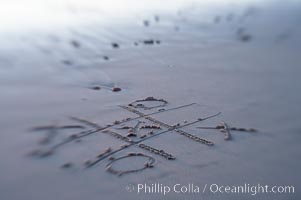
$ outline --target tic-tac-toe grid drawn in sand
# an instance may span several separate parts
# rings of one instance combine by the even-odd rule
[[[73,142],[78,141],[82,138],[87,137],[96,133],[100,133],[107,135],[124,143],[119,147],[114,149],[110,147],[104,151],[98,154],[91,160],[87,160],[84,164],[85,168],[90,168],[107,159],[108,159],[107,170],[109,172],[120,176],[125,174],[142,171],[148,168],[154,168],[155,156],[159,156],[168,160],[175,160],[176,156],[166,150],[153,146],[144,143],[145,141],[150,140],[155,137],[159,137],[163,134],[173,132],[182,136],[194,142],[204,145],[213,146],[214,142],[196,135],[190,133],[183,130],[183,128],[215,117],[221,114],[220,112],[211,115],[196,119],[190,122],[186,121],[182,123],[170,124],[164,122],[156,118],[156,114],[167,113],[174,110],[178,110],[197,105],[193,103],[167,109],[164,108],[168,105],[168,101],[161,99],[157,99],[153,97],[147,97],[147,98],[135,101],[127,105],[120,105],[119,107],[138,116],[130,118],[126,118],[119,121],[117,120],[110,124],[105,126],[101,126],[87,120],[75,117],[71,117],[71,120],[78,122],[80,125],[51,126],[37,127],[32,130],[37,131],[47,131],[47,134],[42,144],[50,142],[57,134],[57,132],[63,129],[74,129],[93,128],[91,129],[82,131],[78,133],[70,135],[59,142],[51,146],[47,150],[41,151],[41,150],[33,152],[34,155],[42,157],[48,156],[50,155],[64,145]],[[142,157],[147,159],[146,163],[140,168],[127,170],[115,169],[114,166],[121,160],[127,159],[131,157]],[[250,129],[230,127],[222,120],[221,125],[214,127],[195,127],[201,129],[216,129],[225,134],[223,139],[227,140],[231,139],[230,131],[236,131],[255,132],[255,129]],[[118,153],[123,152],[133,146],[142,150],[142,152],[131,152],[119,157],[113,157]],[[73,165],[70,163],[66,163],[62,167],[67,168]],[[142,110],[148,110],[152,112],[146,113]]]

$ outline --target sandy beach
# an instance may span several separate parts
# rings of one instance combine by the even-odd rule
[[[301,128],[300,86],[301,62],[301,12],[300,1],[211,1],[181,0],[160,2],[147,0],[139,1],[63,1],[59,2],[30,0],[24,1],[3,2],[0,11],[1,24],[0,35],[0,139],[0,200],[51,200],[176,199],[233,200],[238,199],[297,200],[301,198],[300,156]],[[268,186],[265,192],[260,186]],[[241,192],[233,191],[240,187]]]

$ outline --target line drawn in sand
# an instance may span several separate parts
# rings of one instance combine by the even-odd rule
[[[153,97],[148,97],[144,99],[134,101],[126,106],[122,105],[118,106],[121,108],[139,116],[132,118],[126,118],[119,121],[116,120],[112,123],[105,126],[101,126],[96,123],[88,121],[88,120],[75,117],[70,117],[70,119],[81,124],[79,125],[55,127],[57,131],[68,128],[85,128],[85,130],[67,137],[61,141],[51,146],[46,150],[36,150],[30,154],[40,157],[45,157],[52,154],[62,146],[71,142],[78,141],[82,138],[89,136],[96,133],[103,133],[126,143],[114,150],[110,147],[90,160],[87,160],[84,164],[85,168],[90,168],[107,158],[109,162],[106,167],[107,171],[120,176],[131,173],[142,171],[148,168],[153,168],[155,163],[155,157],[139,152],[132,152],[122,156],[115,158],[114,155],[127,149],[130,147],[135,146],[156,156],[160,156],[168,160],[174,160],[177,158],[170,153],[162,149],[144,144],[143,142],[166,133],[174,132],[196,142],[209,146],[213,146],[214,142],[187,132],[182,129],[183,128],[215,117],[221,114],[220,112],[194,120],[190,122],[184,121],[184,123],[177,123],[173,125],[163,122],[153,117],[154,115],[184,108],[196,105],[196,103],[187,104],[167,109],[163,108],[168,105],[168,101],[161,99],[157,99]],[[131,158],[132,157],[140,157],[147,158],[147,162],[141,168],[128,170],[114,169],[113,167],[118,161]],[[231,139],[230,131],[234,131],[255,132],[255,129],[250,129],[229,127],[223,120],[221,124],[215,127],[195,127],[199,129],[214,129],[218,130],[224,134],[224,139],[227,140]],[[53,130],[53,126],[35,127],[35,131],[49,131]],[[158,109],[158,110],[147,114],[139,110],[153,110]],[[131,121],[135,121],[134,127],[126,124]],[[73,165],[69,162],[67,166],[66,163],[63,168]],[[94,129],[86,130],[87,127]],[[124,130],[126,130],[127,134],[124,134]],[[57,134],[53,136],[54,138]]]

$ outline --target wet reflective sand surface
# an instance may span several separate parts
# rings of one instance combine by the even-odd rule
[[[211,2],[187,1],[93,1],[89,2],[79,1],[43,2],[31,0],[26,2],[12,1],[1,6],[0,53],[0,124],[1,128],[0,153],[0,199],[71,199],[189,199],[253,199],[254,195],[199,193],[139,194],[127,191],[129,185],[160,183],[165,185],[192,184],[202,186],[206,184],[235,185],[251,184],[290,185],[295,187],[295,194],[257,194],[257,199],[300,199],[300,141],[301,97],[299,93],[300,83],[301,6],[299,1],[282,2],[278,1],[215,1]],[[128,173],[120,173],[134,169],[143,169]],[[218,115],[205,120],[199,120],[216,114]]]

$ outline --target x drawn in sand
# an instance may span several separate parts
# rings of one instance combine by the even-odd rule
[[[153,138],[169,132],[174,132],[191,140],[208,146],[214,146],[213,142],[209,140],[184,131],[182,128],[198,123],[217,116],[221,114],[220,112],[206,117],[196,119],[190,122],[184,121],[184,123],[177,123],[173,125],[166,123],[153,117],[155,115],[196,105],[193,103],[189,104],[167,109],[164,108],[169,104],[165,99],[157,99],[153,97],[147,97],[147,98],[135,101],[125,106],[120,106],[121,108],[137,115],[137,117],[124,119],[119,121],[115,121],[111,124],[107,125],[103,127],[97,124],[84,119],[73,117],[71,119],[81,124],[79,125],[51,126],[36,127],[32,130],[37,131],[47,131],[46,139],[45,137],[41,144],[49,143],[57,135],[58,131],[65,129],[82,129],[88,127],[94,129],[85,130],[62,139],[61,141],[51,146],[45,150],[37,150],[31,153],[36,156],[43,157],[50,155],[64,145],[73,142],[80,141],[80,139],[96,133],[100,133],[108,135],[126,143],[115,149],[109,148],[94,157],[94,159],[86,161],[84,165],[87,169],[106,159],[108,160],[107,171],[120,176],[126,174],[141,171],[145,169],[154,167],[155,159],[154,157],[140,152],[132,152],[122,156],[115,158],[114,155],[127,149],[133,146],[137,147],[147,152],[164,158],[168,160],[175,160],[176,156],[162,149],[147,145],[144,142]],[[116,170],[113,165],[121,160],[130,158],[131,157],[143,157],[147,159],[147,161],[141,168],[128,170]],[[221,125],[214,127],[196,127],[200,129],[214,129],[218,130],[224,134],[224,139],[227,140],[231,139],[231,135],[230,131],[234,131],[255,132],[255,129],[250,129],[230,127],[222,120]],[[65,163],[62,167],[67,168],[71,167],[73,163]],[[140,110],[157,110],[146,114]],[[127,122],[135,121],[134,125]]]

